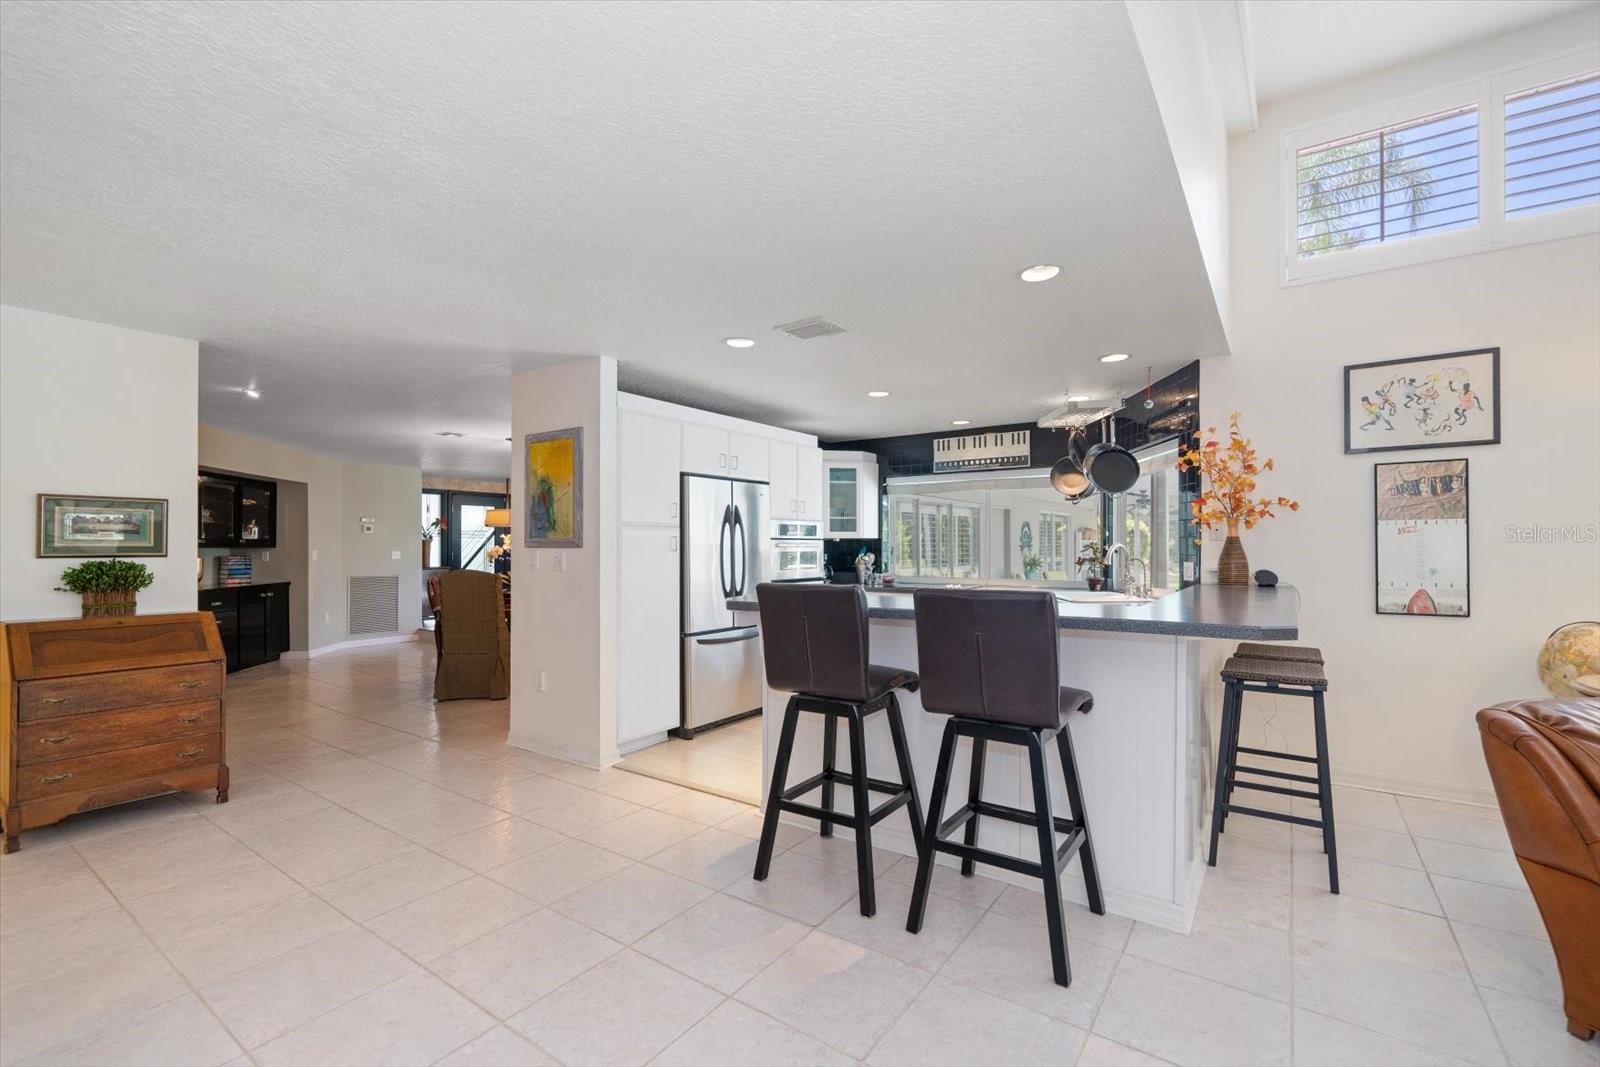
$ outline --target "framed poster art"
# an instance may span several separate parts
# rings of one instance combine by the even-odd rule
[[[1432,615],[1463,617],[1470,616],[1470,569],[1468,523],[1468,460],[1452,459],[1375,464],[1375,542],[1376,576],[1375,609],[1378,614]]]
[[[526,474],[526,516],[525,547],[582,547],[582,427],[573,428],[528,435],[525,439]]]
[[[1344,370],[1345,453],[1355,453],[1500,443],[1500,403],[1499,348],[1484,349],[1345,366]]]
[[[163,557],[167,555],[167,499],[82,496],[55,494],[38,494],[36,556],[41,558],[62,557]]]

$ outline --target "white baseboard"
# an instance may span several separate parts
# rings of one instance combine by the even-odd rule
[[[553,745],[525,735],[513,733],[508,735],[507,744],[526,751],[597,770],[602,769],[613,764],[616,760],[603,760],[594,752],[561,745]]]
[[[295,660],[307,660],[340,651],[363,647],[413,642],[420,639],[426,631],[421,630],[411,633],[387,635],[378,637],[355,639],[332,643],[308,650],[290,650],[281,654],[281,658]]]
[[[1421,798],[1498,808],[1498,802],[1492,788],[1469,787],[1427,780],[1402,778],[1353,772],[1334,773],[1333,780],[1335,785],[1386,792]]]
[[[645,736],[619,745],[619,751],[622,756],[654,746],[668,740],[669,736],[668,732],[662,730],[661,732]]]

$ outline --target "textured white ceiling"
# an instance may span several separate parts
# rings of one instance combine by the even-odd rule
[[[9,2],[0,7],[0,292],[5,302],[201,340],[203,421],[357,458],[419,464],[438,473],[504,473],[511,370],[579,355],[615,355],[625,388],[838,438],[1030,419],[1071,391],[1102,395],[1226,346],[1150,87],[1122,3],[227,3]],[[849,333],[800,343],[771,328],[812,314],[831,317]],[[1036,261],[1064,266],[1055,282],[1023,285],[1015,272]],[[720,343],[729,334],[756,337],[758,347],[736,353]],[[1112,349],[1137,355],[1114,368],[1096,360]],[[231,390],[255,384],[259,402]]]
[[[1600,20],[1600,5],[1593,0],[1247,0],[1257,99],[1266,102],[1378,70],[1588,7]]]

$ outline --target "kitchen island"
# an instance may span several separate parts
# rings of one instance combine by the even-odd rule
[[[1208,725],[1206,692],[1219,688],[1215,669],[1235,641],[1280,641],[1298,638],[1298,593],[1291,585],[1270,588],[1199,585],[1145,602],[1073,602],[1091,593],[1057,590],[1062,683],[1093,692],[1095,709],[1070,721],[1107,911],[1166,928],[1188,932],[1206,869],[1201,854],[1208,782],[1214,762],[1213,731]],[[888,666],[917,668],[914,598],[908,589],[868,591],[871,661]],[[927,803],[946,717],[923,712],[917,694],[899,695],[921,801]],[[984,770],[985,800],[1031,809],[1025,753],[1009,746],[989,745]],[[820,716],[801,715],[787,780],[796,783],[821,769],[822,723]],[[1032,829],[987,818],[980,823],[981,846],[1032,860],[1038,853]],[[868,774],[898,780],[885,716],[868,719]],[[763,796],[767,793],[787,693],[765,690]],[[907,855],[916,854],[909,830],[901,819],[887,819],[873,829],[874,846]],[[1064,873],[1063,887],[1073,900],[1085,901],[1080,866],[1074,861]],[[1059,767],[1051,767],[1052,805],[1058,815],[1067,811]],[[967,782],[970,742],[961,743],[951,781]],[[728,606],[757,624],[755,599],[728,600]],[[984,867],[982,874],[1037,888],[1037,881]],[[848,746],[840,746],[839,767],[848,766]],[[944,813],[947,817],[958,803],[952,796]],[[792,820],[814,832],[814,821]],[[837,802],[848,807],[846,790]]]

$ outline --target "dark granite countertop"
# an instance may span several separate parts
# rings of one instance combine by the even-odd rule
[[[1285,585],[1269,588],[1199,584],[1142,604],[1109,604],[1058,602],[1059,628],[1239,640],[1277,641],[1298,639],[1299,594],[1295,587]],[[867,590],[869,618],[889,620],[915,620],[911,589],[881,589]],[[728,600],[727,607],[737,611],[757,612],[758,606],[753,596]]]

